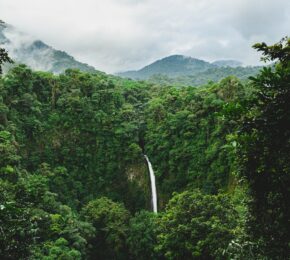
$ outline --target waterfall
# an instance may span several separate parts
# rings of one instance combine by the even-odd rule
[[[148,155],[144,155],[145,159],[146,159],[150,175],[151,189],[152,193],[152,197],[153,211],[155,213],[157,213],[157,195],[156,186],[155,177],[151,162],[150,162],[148,157],[146,156]]]

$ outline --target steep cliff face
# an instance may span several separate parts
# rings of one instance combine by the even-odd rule
[[[133,193],[137,193],[135,198],[140,201],[138,203],[144,202],[146,209],[151,210],[152,206],[151,203],[151,199],[150,180],[148,170],[145,160],[141,159],[138,162],[130,164],[127,168],[126,170],[126,174],[129,182],[129,186]]]

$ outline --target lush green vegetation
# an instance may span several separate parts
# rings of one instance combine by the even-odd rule
[[[16,66],[0,79],[0,259],[287,259],[289,250],[289,210],[288,201],[290,182],[289,148],[290,126],[289,104],[290,92],[290,41],[286,39],[273,46],[259,44],[255,46],[269,61],[277,61],[275,68],[265,68],[247,83],[231,76],[216,83],[212,82],[197,88],[193,87],[160,86],[151,82],[137,82],[99,73],[86,73],[71,69],[57,76],[46,72],[35,72],[24,65]],[[143,153],[148,155],[155,169],[159,199],[159,214],[151,213],[149,180]],[[6,51],[1,48],[1,62],[9,61]]]
[[[230,76],[234,76],[244,82],[247,81],[250,76],[255,76],[260,71],[261,67],[215,67],[213,68],[209,68],[204,71],[191,73],[191,74],[174,77],[172,77],[162,74],[155,74],[148,79],[148,81],[157,84],[164,85],[168,85],[180,87],[189,86],[197,86],[210,83],[208,82],[217,82],[225,78]]]

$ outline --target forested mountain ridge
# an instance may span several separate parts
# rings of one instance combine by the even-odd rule
[[[204,71],[209,68],[214,67],[213,65],[209,63],[202,60],[192,58],[181,55],[172,55],[156,61],[151,64],[146,66],[138,71],[130,71],[118,74],[119,75],[137,79],[147,79],[152,76],[156,74],[160,74],[174,76],[186,75],[191,74],[194,72],[199,72]]]
[[[175,77],[170,77],[162,74],[158,74],[151,76],[147,81],[157,84],[164,85],[168,85],[181,87],[188,86],[194,86],[199,87],[197,86],[205,85],[210,82],[217,82],[221,80],[226,77],[233,76],[238,78],[243,81],[248,81],[248,78],[257,74],[262,67],[213,67],[215,68],[210,68],[204,71],[191,75],[187,75]]]
[[[211,63],[214,65],[215,65],[219,67],[233,67],[233,68],[237,67],[241,67],[243,66],[242,62],[235,60],[218,60]]]
[[[46,72],[36,72],[24,65],[15,66],[0,79],[0,254],[2,259],[287,259],[289,250],[289,211],[288,202],[290,181],[289,148],[290,132],[289,99],[290,91],[289,80],[290,40],[286,38],[274,46],[268,46],[264,43],[255,45],[268,61],[278,61],[275,67],[265,67],[247,83],[231,76],[217,82],[211,82],[198,88],[188,87],[162,86],[154,83],[128,80],[100,73],[88,73],[70,69],[58,75]],[[149,182],[143,153],[148,155],[156,174],[159,210],[158,214],[151,213]],[[0,64],[9,61],[6,51],[1,48]]]
[[[0,44],[8,50],[11,57],[17,63],[21,63],[25,64],[29,66],[35,70],[47,71],[55,73],[61,73],[70,68],[80,69],[82,71],[92,72],[96,72],[95,68],[84,63],[79,62],[73,57],[63,51],[57,50],[49,46],[42,41],[33,39],[30,35],[23,33],[19,31],[14,27],[10,25],[0,22]]]
[[[236,76],[243,80],[258,73],[258,72],[261,67],[242,67],[241,62],[233,60],[222,60],[211,63],[206,61],[181,55],[172,55],[156,61],[149,65],[148,65],[141,69],[136,71],[130,71],[118,73],[119,76],[138,80],[148,80],[154,83],[170,85],[185,86],[189,86],[191,85],[196,86],[207,83],[210,81],[218,81],[228,76]]]

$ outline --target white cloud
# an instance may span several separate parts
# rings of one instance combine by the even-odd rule
[[[138,68],[158,58],[177,53],[210,60],[229,58],[237,59],[247,64],[254,64],[258,62],[258,55],[251,49],[251,45],[258,41],[276,42],[285,35],[290,34],[290,1],[284,0],[191,0],[75,0],[0,0],[0,18],[54,47],[66,51],[82,61],[93,65],[97,68],[109,72]]]

